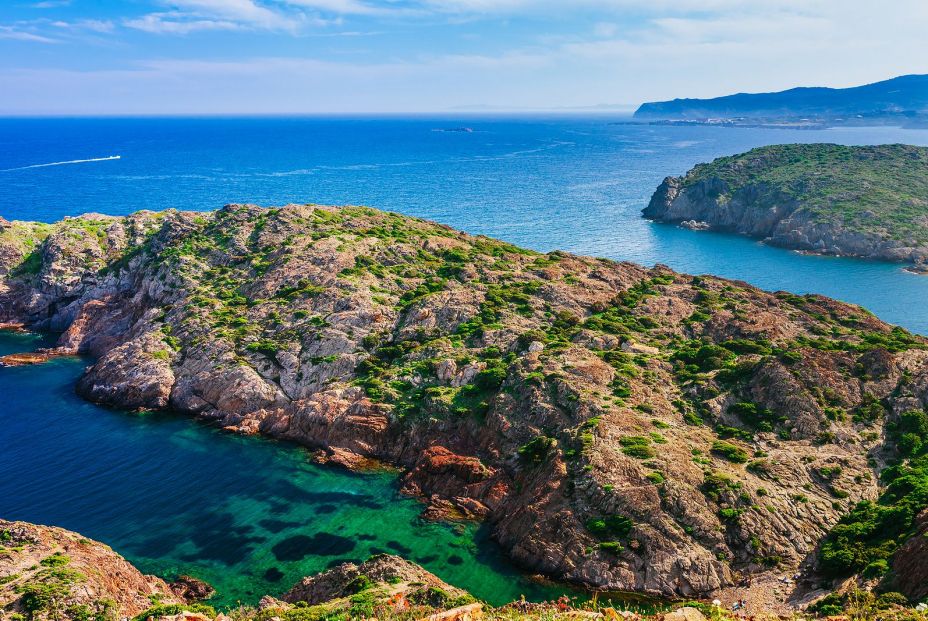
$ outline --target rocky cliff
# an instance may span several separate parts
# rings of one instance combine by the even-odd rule
[[[928,259],[928,149],[901,145],[854,147],[823,145],[780,145],[762,148],[697,166],[682,177],[669,177],[664,180],[643,212],[644,216],[657,221],[742,234],[787,248],[825,254],[861,257],[922,264]]]
[[[161,578],[144,575],[108,547],[66,530],[0,519],[0,618],[6,619],[15,614],[27,614],[32,618],[122,618],[134,616],[151,606],[153,601],[174,604],[183,603]]]
[[[276,210],[235,204],[212,213],[142,212],[121,218],[91,215],[47,225],[10,223],[0,236],[0,253],[8,262],[0,281],[0,322],[21,322],[38,329],[63,331],[57,353],[84,353],[94,358],[77,387],[88,399],[123,408],[171,408],[216,422],[229,430],[291,439],[318,450],[318,458],[352,467],[380,459],[404,467],[403,489],[425,499],[430,517],[485,519],[510,556],[531,570],[592,586],[670,596],[696,596],[745,583],[792,575],[800,565],[811,572],[804,589],[858,571],[861,560],[835,561],[849,547],[872,546],[886,563],[916,525],[900,516],[891,542],[855,541],[851,526],[831,537],[828,573],[817,573],[820,541],[858,501],[883,502],[879,475],[890,462],[898,471],[923,448],[899,450],[896,430],[928,402],[928,353],[925,340],[883,323],[862,309],[819,297],[763,292],[742,283],[559,253],[540,254],[421,220],[364,208],[291,205]],[[793,586],[788,586],[769,597],[787,598]]]

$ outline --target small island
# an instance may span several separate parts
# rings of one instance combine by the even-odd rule
[[[912,271],[924,271],[928,255],[928,148],[904,145],[848,146],[829,144],[791,144],[762,147],[695,167],[682,177],[666,177],[642,212],[645,217],[660,222],[680,224],[687,227],[739,233],[781,247],[813,253],[910,263]]]

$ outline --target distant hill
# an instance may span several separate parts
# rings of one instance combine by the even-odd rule
[[[801,117],[826,118],[861,115],[867,117],[911,115],[928,113],[928,75],[907,75],[867,85],[841,89],[818,87],[801,87],[778,92],[753,94],[743,93],[708,99],[677,99],[670,101],[645,103],[638,108],[633,117],[642,120],[693,120],[745,118],[756,119],[781,119]]]

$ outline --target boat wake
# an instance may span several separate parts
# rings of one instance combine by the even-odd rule
[[[6,172],[30,169],[64,165],[85,163],[117,160],[121,159],[121,155],[114,155],[105,157],[85,159],[80,159],[65,161],[48,163],[36,164],[19,167],[4,169],[0,170],[0,172]]]

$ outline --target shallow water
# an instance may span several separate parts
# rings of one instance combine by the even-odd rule
[[[217,604],[254,603],[265,594],[280,595],[305,575],[311,575],[343,560],[362,561],[377,552],[395,553],[418,562],[447,581],[498,605],[525,595],[536,600],[557,597],[566,588],[544,587],[530,581],[506,560],[481,529],[420,521],[421,503],[397,493],[396,474],[385,472],[360,475],[311,463],[307,452],[297,446],[230,434],[180,416],[158,413],[134,414],[105,409],[86,402],[74,395],[73,384],[86,362],[75,358],[63,358],[32,367],[0,368],[0,517],[61,526],[108,544],[144,571],[169,578],[189,572],[218,588]],[[0,355],[31,349],[42,343],[41,337],[0,332]]]

